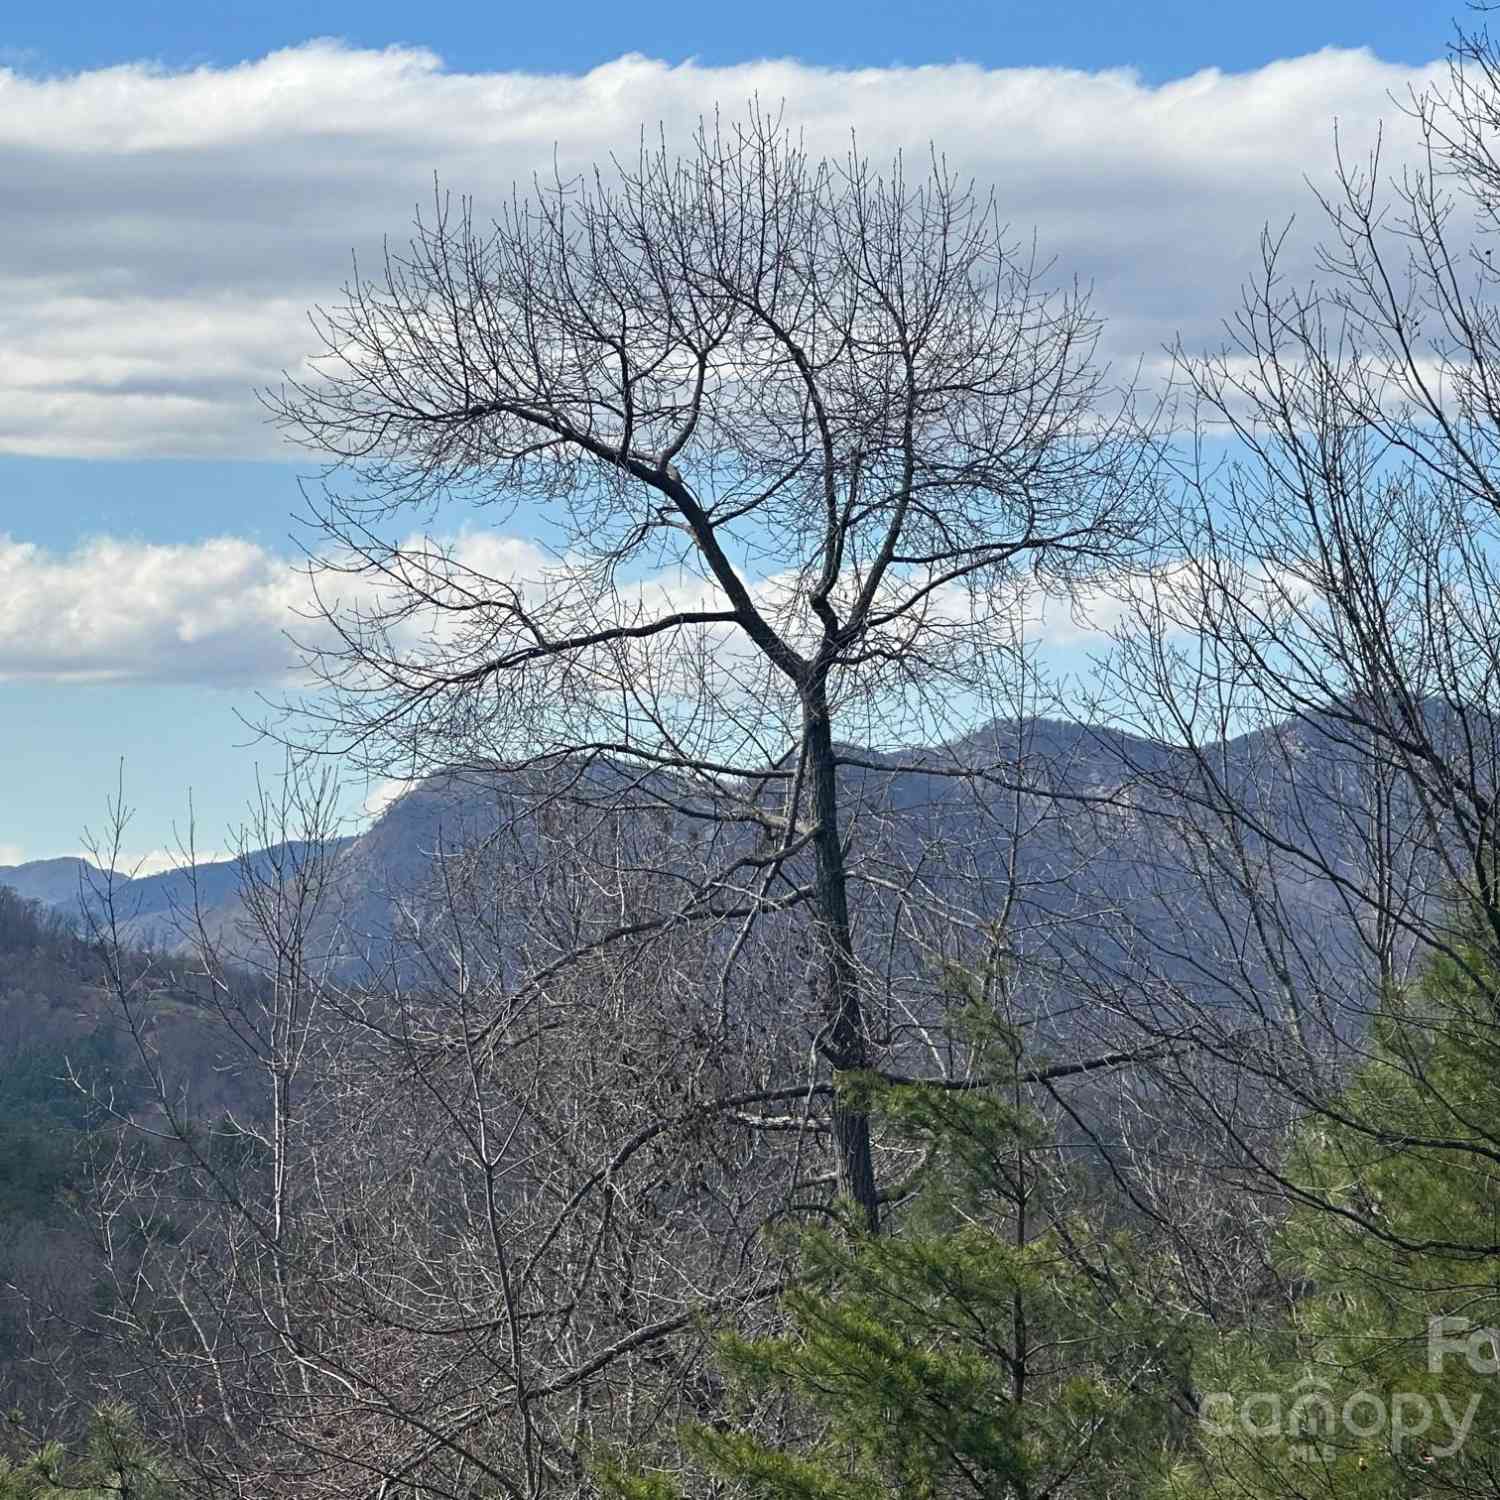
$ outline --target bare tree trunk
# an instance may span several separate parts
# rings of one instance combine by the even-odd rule
[[[847,1071],[866,1068],[868,1060],[858,965],[854,953],[849,911],[846,862],[839,823],[837,781],[825,680],[816,675],[803,692],[803,723],[814,809],[815,899],[824,950],[825,1051],[836,1069]],[[871,1232],[879,1229],[878,1199],[873,1167],[868,1114],[848,1107],[836,1093],[832,1113],[833,1136],[838,1156],[838,1189],[859,1207]]]

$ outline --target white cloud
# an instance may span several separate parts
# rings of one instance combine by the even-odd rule
[[[181,851],[167,848],[159,848],[134,853],[122,850],[117,856],[116,867],[120,873],[132,878],[139,878],[181,868],[184,863]],[[31,857],[21,845],[13,842],[0,842],[0,868],[27,863]],[[98,850],[76,848],[61,856],[45,856],[49,858],[79,858],[97,866],[100,855]],[[200,852],[197,857],[200,864],[207,864],[232,857],[224,852]]]
[[[134,852],[122,849],[115,857],[114,867],[118,873],[130,879],[139,879],[162,873],[189,868],[189,863],[180,847],[161,847]],[[225,850],[195,850],[195,862],[199,867],[229,860],[234,856]],[[97,864],[100,857],[100,851],[75,850],[75,856]]]
[[[371,788],[360,807],[360,816],[367,819],[374,820],[382,816],[394,802],[413,788],[417,783],[410,780],[398,778],[388,778],[380,781]]]
[[[168,72],[141,65],[40,80],[0,69],[0,184],[7,210],[0,246],[0,451],[46,454],[262,454],[282,451],[253,399],[253,389],[298,366],[310,346],[304,307],[335,298],[352,249],[374,258],[385,234],[402,237],[414,204],[430,197],[434,170],[452,190],[474,194],[480,211],[558,156],[565,170],[632,146],[643,123],[681,133],[718,103],[731,113],[753,94],[784,107],[815,148],[842,150],[852,127],[872,155],[938,144],[952,166],[994,186],[1018,236],[1035,230],[1062,277],[1093,281],[1116,355],[1153,354],[1180,329],[1190,341],[1213,336],[1255,254],[1259,227],[1312,207],[1302,178],[1329,179],[1335,116],[1347,147],[1369,142],[1396,98],[1433,75],[1334,50],[1231,76],[1211,70],[1155,88],[1122,71],[1091,74],[1049,69],[987,70],[968,65],[834,71],[776,60],[715,69],[625,57],[581,77],[450,73],[426,51],[363,52],[318,42],[233,68]],[[1386,166],[1399,170],[1402,130],[1388,140]]]
[[[188,682],[225,688],[288,681],[299,665],[299,647],[330,640],[318,618],[306,576],[286,558],[243,538],[221,537],[190,544],[161,544],[103,536],[62,554],[0,533],[0,680]],[[501,536],[477,534],[457,540],[457,555],[490,578],[539,578],[546,566],[542,552],[528,541]],[[324,589],[329,604],[373,603],[376,591],[367,582],[336,579]]]
[[[297,623],[290,609],[306,596],[286,562],[251,542],[229,536],[187,545],[150,544],[102,537],[63,555],[0,534],[0,679],[200,681],[224,685],[280,675],[292,667],[296,656],[283,634]]]
[[[119,851],[115,868],[127,878],[140,878],[182,868],[185,862],[180,851],[165,847],[138,852]],[[13,842],[0,842],[0,869],[30,862],[31,857],[21,845]],[[76,848],[64,855],[45,858],[79,858],[98,868],[99,851]],[[199,852],[198,864],[206,864],[230,858],[225,852]]]
[[[297,675],[300,647],[334,644],[304,575],[290,560],[247,540],[227,536],[178,546],[100,536],[65,554],[0,535],[0,680],[176,682],[242,689],[291,686]],[[443,594],[445,580],[462,591],[489,592],[495,580],[514,584],[533,607],[543,607],[552,636],[588,632],[603,618],[633,622],[675,610],[723,608],[725,602],[711,582],[679,567],[623,583],[595,609],[594,583],[525,538],[472,530],[447,539],[408,538],[404,546],[428,561],[416,581]],[[1001,638],[1062,650],[1096,647],[1126,621],[1164,609],[1176,633],[1193,617],[1200,580],[1197,571],[1180,563],[1156,574],[1123,573],[1097,578],[1067,598],[1014,576],[996,581],[993,592],[973,601],[964,586],[947,585],[934,595],[927,610],[955,624],[990,618],[984,629]],[[622,650],[638,674],[693,673],[695,643],[740,690],[757,697],[776,684],[757,651],[733,629],[715,625],[644,640]],[[789,574],[752,580],[752,597],[793,640],[817,628]],[[323,584],[323,600],[346,617],[354,610],[366,618],[400,599],[369,579],[332,577]],[[469,616],[430,617],[419,613],[399,621],[392,632],[397,645],[419,649],[430,626],[447,647],[459,646]],[[363,816],[376,817],[410,785],[395,779],[375,786],[364,801]],[[1279,573],[1268,583],[1294,603],[1308,591],[1291,573]],[[618,670],[616,652],[598,656],[606,676]]]

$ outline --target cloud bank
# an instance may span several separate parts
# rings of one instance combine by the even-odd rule
[[[0,274],[0,452],[81,456],[293,456],[265,423],[253,393],[299,364],[312,345],[306,307],[336,299],[355,250],[368,264],[389,234],[398,244],[434,181],[473,196],[481,214],[534,172],[571,171],[632,148],[643,125],[682,139],[704,112],[779,101],[814,149],[842,152],[852,130],[872,157],[939,148],[952,168],[994,188],[1019,240],[1035,235],[1058,280],[1092,282],[1110,356],[1128,365],[1182,334],[1190,345],[1212,342],[1256,259],[1260,227],[1305,214],[1300,266],[1309,270],[1318,214],[1303,177],[1331,179],[1335,118],[1346,150],[1360,151],[1410,92],[1440,79],[1440,65],[1413,71],[1356,51],[1327,51],[1234,76],[1212,71],[1153,88],[1129,73],[949,66],[835,71],[775,60],[715,69],[625,57],[580,77],[453,73],[423,50],[358,51],[319,41],[233,68],[170,72],[139,65],[46,79],[0,68],[0,184],[7,210]],[[239,537],[172,546],[103,537],[62,555],[0,533],[0,680],[190,682],[225,686],[286,681],[298,658],[286,632],[317,639],[295,612],[308,606],[307,586],[283,558]],[[537,566],[535,548],[513,537],[464,543],[473,567]],[[1055,645],[1081,645],[1093,632],[1054,606],[1039,627]],[[1388,133],[1384,168],[1399,172],[1408,131]],[[1097,599],[1095,623],[1118,607]]]
[[[306,590],[284,560],[249,541],[228,536],[189,545],[168,545],[99,538],[63,555],[0,534],[0,680],[36,678],[58,681],[132,680],[230,685],[281,677],[296,663],[285,633],[297,623],[292,610],[306,600]]]
[[[259,687],[294,690],[304,684],[303,651],[339,644],[321,608],[378,613],[396,598],[371,578],[323,578],[317,597],[303,568],[255,542],[229,535],[189,544],[164,544],[99,536],[69,552],[55,552],[0,533],[0,682],[186,684],[243,691]],[[1123,575],[1097,580],[1068,600],[1009,577],[988,600],[1001,636],[1061,650],[1099,646],[1127,615],[1129,598],[1149,579]],[[432,559],[417,581],[443,594],[443,578],[485,590],[494,579],[515,584],[535,607],[550,598],[571,609],[578,598],[567,561],[550,557],[527,538],[473,530],[448,539],[407,538],[403,545]],[[620,586],[611,607],[620,621],[683,609],[721,609],[726,603],[712,584],[676,567]],[[751,692],[763,659],[736,631],[711,626],[642,643],[640,671],[706,640],[721,668],[742,662]],[[750,591],[760,606],[791,636],[813,624],[784,576],[753,579]],[[422,644],[428,625],[452,642],[465,617],[436,618],[419,613],[395,627],[391,639],[409,649]],[[953,585],[934,594],[930,612],[951,624],[970,620],[972,605],[965,590]],[[590,611],[576,620],[552,616],[553,635],[593,628],[598,618]],[[365,811],[374,816],[405,787],[391,782],[373,792]]]
[[[225,688],[293,684],[298,677],[302,647],[334,644],[306,574],[285,557],[244,538],[225,536],[188,544],[163,544],[103,536],[67,552],[54,552],[0,533],[0,681],[186,683]],[[456,542],[456,557],[492,577],[540,577],[546,564],[537,547],[521,539],[477,533]],[[377,603],[377,592],[367,582],[355,581],[348,587],[324,586],[328,604]]]
[[[1153,88],[1129,74],[962,66],[832,71],[776,60],[715,69],[625,57],[580,77],[453,73],[423,50],[356,51],[321,41],[232,68],[167,73],[141,64],[46,80],[0,69],[0,188],[7,210],[0,245],[0,452],[86,456],[285,456],[252,394],[299,364],[312,345],[304,309],[336,298],[354,251],[371,261],[387,235],[401,242],[416,204],[431,198],[434,172],[483,211],[536,171],[571,170],[633,146],[643,125],[680,137],[716,105],[732,115],[752,96],[784,106],[814,148],[842,151],[852,130],[873,157],[937,146],[952,167],[993,186],[1019,239],[1035,234],[1058,279],[1092,282],[1115,358],[1156,357],[1179,330],[1191,344],[1211,340],[1255,259],[1259,228],[1314,209],[1303,178],[1329,181],[1335,118],[1347,148],[1366,147],[1403,97],[1440,73],[1385,64],[1363,51],[1327,51],[1233,76],[1211,71]],[[1389,138],[1385,166],[1399,171],[1401,141]]]

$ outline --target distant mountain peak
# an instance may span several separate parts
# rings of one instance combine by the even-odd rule
[[[98,868],[86,859],[76,856],[63,856],[49,859],[30,861],[11,866],[0,866],[0,885],[9,887],[28,900],[36,900],[48,905],[65,905],[76,902],[81,882],[90,874],[99,875]]]

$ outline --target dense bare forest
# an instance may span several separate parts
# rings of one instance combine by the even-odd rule
[[[112,876],[109,841],[74,908],[0,896],[0,1391],[10,1405],[0,1496],[425,1497],[1062,1497],[1500,1495],[1500,905],[1496,793],[1500,745],[1500,336],[1488,239],[1500,210],[1500,51],[1481,33],[1459,35],[1446,87],[1402,104],[1427,166],[1392,183],[1376,159],[1343,162],[1317,285],[1288,285],[1273,232],[1217,354],[1178,351],[1169,389],[1134,387],[1098,363],[1089,301],[1008,238],[1002,202],[928,163],[816,158],[763,111],[513,197],[494,220],[440,195],[405,247],[321,314],[314,373],[265,397],[286,432],[327,464],[311,504],[310,564],[334,644],[307,651],[317,690],[265,726],[290,748],[286,783],[258,799],[234,867],[187,868],[153,890]],[[523,580],[411,535],[455,496],[547,529],[558,564]],[[1087,684],[1048,681],[1020,623],[1032,591],[1120,602],[1111,642]],[[372,831],[341,838],[325,765],[411,783]]]

